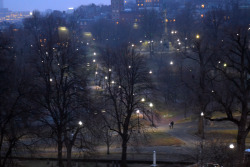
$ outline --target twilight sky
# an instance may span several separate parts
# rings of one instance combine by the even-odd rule
[[[9,10],[16,11],[32,11],[35,9],[39,9],[37,10],[43,11],[47,9],[60,10],[66,10],[70,7],[74,7],[75,8],[83,4],[84,5],[94,3],[98,5],[101,4],[110,4],[111,0],[3,0],[4,6],[5,8],[9,8]]]

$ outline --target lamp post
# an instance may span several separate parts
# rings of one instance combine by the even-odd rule
[[[231,143],[229,146],[230,152],[229,153],[229,157],[231,162],[229,163],[234,164],[235,163],[234,152],[235,147],[234,144]]]
[[[201,139],[202,137],[201,144],[201,148],[200,152],[201,156],[200,154],[201,158],[200,156],[201,160],[200,158],[201,162],[201,166],[203,166],[203,150],[204,142],[203,144],[204,140],[203,142],[204,138],[204,114],[202,111],[200,115],[201,115],[201,134],[202,132],[201,136],[202,134]]]
[[[201,112],[201,134],[202,132],[201,136],[202,134],[202,139],[206,138],[204,136],[204,114],[205,113]]]
[[[143,104],[145,102],[145,98],[142,98],[141,101]],[[142,112],[143,118],[144,120],[144,108]]]
[[[153,102],[152,104],[150,101],[149,106],[151,109],[152,120],[152,124],[150,125],[154,126],[154,122],[153,113],[152,107],[153,109]]]
[[[140,111],[138,110],[135,112],[137,113],[138,123],[138,133],[140,133],[140,128],[139,121],[139,117]]]

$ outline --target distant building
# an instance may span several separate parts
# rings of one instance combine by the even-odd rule
[[[3,8],[4,8],[3,1],[4,0],[0,0],[0,9]]]
[[[150,9],[159,10],[160,6],[161,6],[162,0],[136,0],[137,7],[139,10],[144,9]]]
[[[12,23],[20,21],[25,18],[27,17],[31,17],[29,16],[33,14],[28,11],[22,11],[14,12],[7,9],[9,8],[0,8],[0,22],[6,21],[8,22],[12,22]]]
[[[120,20],[121,22],[125,22],[134,23],[134,24],[133,27],[135,29],[137,29],[137,24],[135,24],[135,23],[140,22],[141,13],[137,11],[126,11],[126,10],[120,13]]]
[[[65,12],[68,14],[73,14],[74,12],[74,8],[72,6],[71,8],[67,8],[69,9]]]
[[[112,20],[116,22],[118,22],[120,18],[120,14],[123,10],[124,12],[124,0],[111,0],[111,4],[112,16]]]

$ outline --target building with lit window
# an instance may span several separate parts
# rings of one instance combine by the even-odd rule
[[[139,10],[142,9],[152,9],[159,10],[159,9],[161,5],[162,0],[136,0],[137,7]]]
[[[111,4],[112,16],[112,20],[116,22],[118,22],[120,18],[120,14],[124,9],[124,0],[111,0]]]
[[[13,23],[16,22],[20,21],[25,18],[27,17],[31,17],[29,16],[32,15],[32,13],[28,11],[14,11],[16,12],[8,10],[8,8],[0,8],[0,22],[4,22],[4,21]]]

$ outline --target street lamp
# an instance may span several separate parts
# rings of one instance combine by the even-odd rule
[[[150,125],[154,126],[154,122],[153,113],[152,107],[153,109],[153,102],[152,104],[150,101],[149,106],[151,109],[152,120],[152,124]]]
[[[78,123],[81,127],[83,123],[82,122],[82,121],[79,121]]]
[[[140,127],[139,122],[139,117],[140,111],[138,110],[136,111],[138,118],[138,133],[140,133],[140,129],[139,131]]]
[[[201,112],[201,129],[202,133],[201,131],[202,135],[202,139],[204,139],[204,114],[205,113]]]
[[[235,148],[234,144],[231,143],[229,146],[229,151],[230,155],[229,153],[230,157],[230,161],[232,161],[229,163],[234,164],[235,162],[235,157],[234,159],[235,155],[233,154],[235,154],[234,150]],[[247,151],[246,149],[245,151]]]
[[[235,148],[234,144],[230,144],[229,147],[230,149],[234,149]]]

